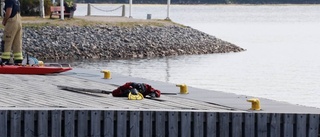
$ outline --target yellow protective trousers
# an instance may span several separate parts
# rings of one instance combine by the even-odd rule
[[[22,26],[21,17],[19,13],[18,13],[13,17],[8,19],[6,24],[4,28],[3,38],[2,39],[3,49],[2,57],[1,55],[2,60],[9,60],[10,58],[11,51],[13,51],[13,58],[15,61],[19,61],[23,60],[22,49]]]

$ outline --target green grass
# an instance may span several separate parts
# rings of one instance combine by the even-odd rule
[[[147,26],[158,26],[160,27],[168,25],[177,25],[183,27],[185,27],[183,25],[173,22],[170,20],[162,19],[164,20],[156,19],[148,21],[144,20],[128,21],[129,22],[123,21],[112,21],[108,22],[100,21],[90,21],[85,19],[77,18],[65,18],[64,20],[60,20],[60,19],[56,17],[52,19],[48,18],[49,17],[44,18],[36,17],[22,17],[23,27],[42,28],[40,27],[49,26],[89,26],[102,25],[106,25],[124,27],[133,27],[138,25]],[[5,27],[2,25],[0,25],[0,28],[2,29]]]

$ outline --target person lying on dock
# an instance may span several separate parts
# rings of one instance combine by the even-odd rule
[[[144,97],[149,96],[152,98],[159,97],[160,97],[161,93],[159,90],[155,89],[151,86],[147,84],[143,83],[128,82],[123,85],[112,91],[112,95],[115,97],[128,97],[129,93],[134,94],[134,95],[138,94],[137,92],[141,93]]]

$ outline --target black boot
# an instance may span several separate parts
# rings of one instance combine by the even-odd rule
[[[17,65],[21,66],[22,64],[22,60],[14,60],[14,64]]]
[[[2,67],[4,65],[11,65],[9,63],[9,59],[1,59],[1,63]]]

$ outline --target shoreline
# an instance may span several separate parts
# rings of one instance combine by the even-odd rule
[[[27,17],[23,21],[24,29],[23,38],[23,51],[29,55],[39,59],[45,60],[52,59],[56,60],[65,59],[77,60],[86,59],[118,59],[141,58],[148,58],[169,56],[188,55],[222,53],[237,52],[245,51],[246,50],[233,44],[202,32],[198,30],[169,21],[163,20],[150,20],[134,19],[123,17],[107,17],[92,16],[88,17],[76,17],[72,19],[61,20],[57,19],[47,19],[33,20]]]

